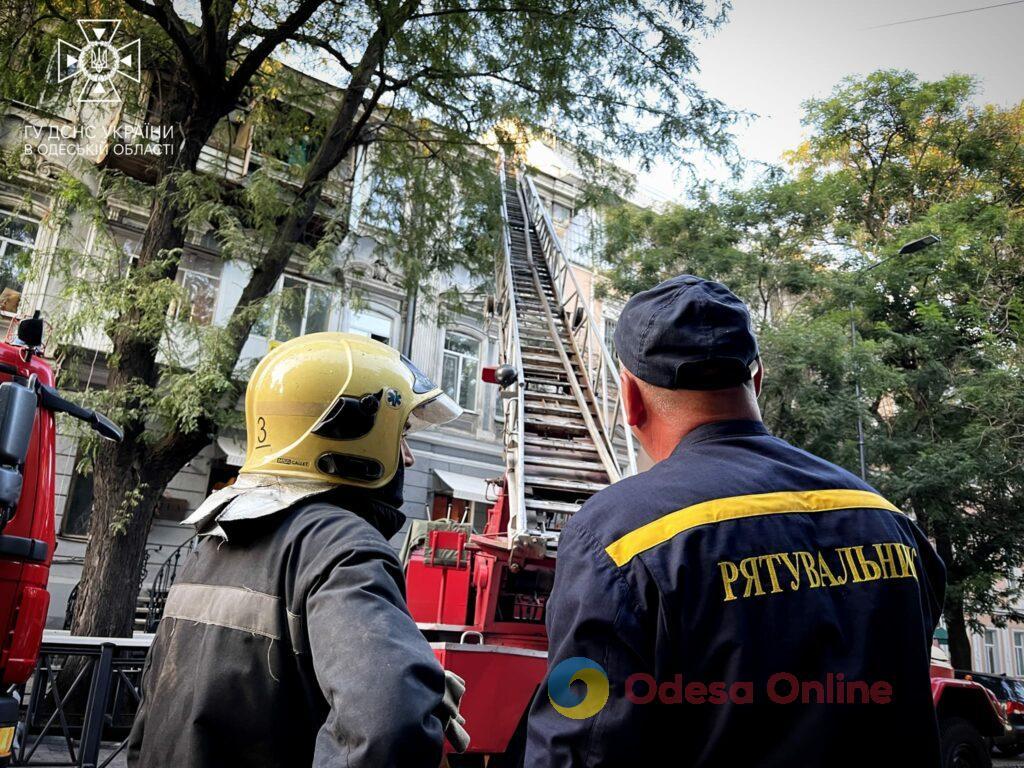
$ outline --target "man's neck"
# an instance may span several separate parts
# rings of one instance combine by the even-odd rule
[[[706,413],[682,414],[682,418],[669,422],[662,422],[654,432],[649,445],[645,445],[645,449],[655,462],[660,461],[672,454],[684,437],[697,428],[708,424],[726,421],[741,420],[761,422],[762,418],[758,407],[755,402],[752,407],[732,408],[718,412]]]

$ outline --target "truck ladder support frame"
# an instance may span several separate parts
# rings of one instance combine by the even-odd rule
[[[572,365],[559,336],[552,311],[542,287],[536,265],[533,260],[532,247],[529,236],[526,239],[527,259],[530,264],[532,277],[555,348],[567,372],[567,380],[579,406],[582,416],[611,482],[617,482],[620,478],[617,467],[606,447],[603,437],[594,421],[577,377],[571,373]],[[517,192],[525,215],[528,220],[528,210],[521,190],[517,186]],[[582,364],[582,358],[576,357]]]
[[[541,203],[541,198],[532,179],[527,172],[526,164],[520,163],[519,169],[520,183],[531,204],[527,204],[526,211],[538,233],[544,232],[550,252],[543,255],[563,317],[570,314],[568,307],[570,299],[565,296],[562,288],[569,285],[577,307],[582,308],[585,319],[584,326],[589,334],[585,345],[588,351],[592,342],[597,347],[600,375],[609,377],[618,383],[618,368],[602,338],[588,302],[584,300],[582,291],[556,234],[548,212]],[[613,440],[615,426],[623,409],[620,392],[616,394],[614,409],[608,414],[607,394],[599,398],[592,388],[603,434],[611,451],[615,455]],[[620,471],[620,475],[629,475],[637,473],[636,454],[632,433],[628,425],[623,424],[623,435],[626,451],[626,466]],[[557,275],[562,275],[563,287],[559,286]],[[583,364],[582,350],[577,346],[577,351]],[[543,250],[546,241],[538,236]],[[586,375],[586,381],[590,386],[591,375]],[[575,332],[569,333],[576,344]],[[604,410],[599,406],[604,400]]]

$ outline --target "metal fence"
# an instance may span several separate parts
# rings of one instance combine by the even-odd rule
[[[20,691],[22,703],[12,758],[12,765],[53,766],[75,766],[79,768],[105,768],[127,747],[127,736],[140,700],[141,673],[152,636],[138,634],[132,638],[98,638],[74,636],[62,631],[46,631],[39,660],[32,678]],[[101,757],[101,741],[115,742],[116,747]],[[60,746],[60,754],[66,751],[67,759],[54,757],[53,743]]]

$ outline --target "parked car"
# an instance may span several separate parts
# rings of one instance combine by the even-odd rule
[[[1003,710],[995,696],[990,690],[974,680],[957,679],[944,651],[933,645],[931,663],[932,691],[940,732],[941,768],[992,768],[990,743],[999,740],[1004,740],[1011,732]]]
[[[994,745],[1002,755],[1010,757],[1016,756],[1024,752],[1024,680],[1004,675],[996,675],[971,671],[956,670],[956,678],[977,682],[994,694],[1012,731],[1004,737],[998,737],[993,740]]]

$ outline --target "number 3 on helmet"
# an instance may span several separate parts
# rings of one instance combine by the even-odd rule
[[[392,479],[401,460],[401,441],[404,434],[450,421],[462,414],[459,406],[397,350],[378,342],[355,334],[328,332],[294,338],[269,351],[256,367],[246,390],[247,451],[241,473],[262,473],[371,488],[381,487]]]

